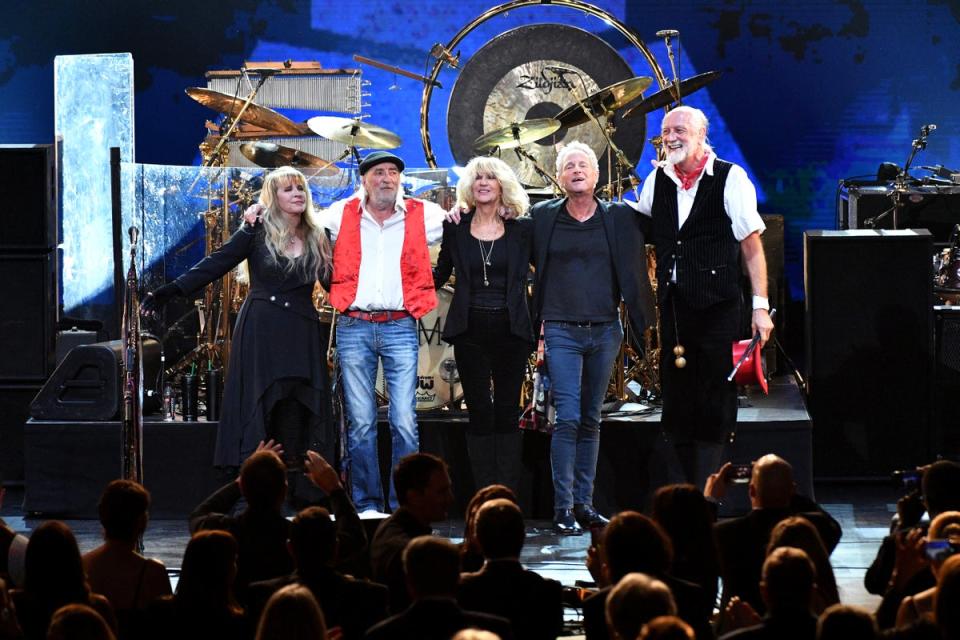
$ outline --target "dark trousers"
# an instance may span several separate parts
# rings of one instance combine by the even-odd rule
[[[692,309],[671,290],[661,305],[661,344],[662,426],[668,439],[672,440],[686,479],[701,488],[707,476],[719,466],[724,439],[735,428],[737,416],[736,384],[726,380],[732,368],[732,343],[738,338],[740,317],[740,299],[720,303],[705,309]],[[678,344],[684,346],[685,368],[676,368],[673,347]]]
[[[294,397],[286,397],[276,402],[269,413],[267,433],[267,438],[281,444],[284,452],[282,456],[288,470],[288,500],[294,508],[299,509],[312,504],[317,504],[324,494],[304,476],[304,461],[308,449],[318,452],[333,465],[333,451],[324,443],[322,435],[322,420]]]
[[[521,444],[518,423],[520,408],[520,394],[527,360],[531,351],[531,345],[511,334],[507,310],[490,310],[470,308],[467,331],[457,339],[453,349],[469,415],[469,423],[466,430],[467,444],[477,489],[497,481],[517,489],[519,473]]]

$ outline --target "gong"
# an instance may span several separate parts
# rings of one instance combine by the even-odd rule
[[[552,117],[577,102],[571,90],[575,89],[581,100],[602,88],[634,76],[633,71],[614,48],[598,37],[584,30],[560,24],[536,24],[516,28],[499,35],[476,52],[463,67],[452,90],[448,106],[447,129],[451,151],[457,163],[464,166],[475,155],[474,142],[481,135],[524,120]],[[595,123],[589,122],[561,130],[548,137],[525,147],[547,173],[554,174],[558,146],[578,139],[592,148],[600,161],[600,185],[607,180],[606,141]],[[645,122],[642,117],[621,121],[618,113],[615,117],[616,131],[612,139],[635,164],[642,151],[645,135]],[[543,187],[549,184],[536,174],[530,161],[519,157],[513,150],[504,150],[499,156],[515,170],[523,185]],[[567,74],[561,77],[549,70],[550,65],[576,70],[584,80],[585,88],[576,74]]]

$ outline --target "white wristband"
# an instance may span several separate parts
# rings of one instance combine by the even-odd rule
[[[752,297],[752,306],[753,310],[761,309],[769,311],[770,307],[768,298],[760,296],[754,295]]]

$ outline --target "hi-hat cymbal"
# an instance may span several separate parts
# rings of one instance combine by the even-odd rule
[[[606,111],[613,111],[624,106],[640,96],[652,84],[653,78],[646,76],[626,79],[604,88],[591,95],[583,101],[585,105],[595,116],[600,117]],[[571,127],[587,122],[590,116],[577,103],[563,110],[556,117],[563,127]]]
[[[312,172],[312,175],[333,176],[338,174],[339,170],[332,162],[300,150],[268,142],[253,142],[240,144],[240,151],[250,161],[262,167],[269,168],[288,166],[299,168],[317,169]]]
[[[507,126],[487,133],[477,138],[474,142],[474,149],[478,152],[484,152],[498,147],[502,149],[509,149],[535,142],[556,132],[562,126],[556,118],[540,118],[527,120],[519,123],[512,123]]]
[[[244,121],[270,131],[286,135],[302,135],[302,130],[291,120],[272,109],[251,103],[244,111],[240,119]],[[211,109],[235,118],[242,108],[245,101],[244,99],[206,88],[188,88],[185,93],[194,100]]]
[[[324,138],[350,146],[371,149],[393,149],[401,146],[401,138],[396,134],[384,128],[358,120],[332,116],[314,116],[307,121],[308,127],[315,133]]]
[[[632,107],[624,113],[623,118],[630,118],[645,114],[667,106],[676,101],[673,85],[670,85],[646,98]],[[686,79],[680,82],[680,97],[687,96],[719,78],[721,71],[709,71]]]

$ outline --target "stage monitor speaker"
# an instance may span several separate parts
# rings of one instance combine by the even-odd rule
[[[55,175],[52,145],[0,145],[0,175],[4,176],[0,183],[0,202],[4,202],[4,210],[8,212],[0,229],[0,252],[19,251],[30,251],[35,252],[51,250],[56,245],[55,196]]]
[[[0,303],[0,347],[4,356],[0,359],[0,381],[18,384],[40,384],[46,379],[53,367],[54,342],[53,331],[55,309],[52,264],[52,253],[0,253],[0,280],[3,284],[2,299]]]
[[[816,477],[885,476],[894,470],[929,462],[932,454],[931,423],[933,353],[932,236],[925,230],[883,231],[809,231],[804,234],[805,320],[808,404],[813,422]]]
[[[79,346],[70,351],[34,399],[30,406],[30,416],[37,420],[104,421],[117,419],[120,415],[123,400],[122,379],[123,344],[121,340]],[[148,414],[157,411],[160,406],[160,395],[156,390],[161,364],[161,346],[154,337],[143,337],[143,380],[144,386],[143,413]]]
[[[30,401],[40,389],[39,385],[13,385],[1,384],[0,389],[0,474],[5,482],[21,483],[24,479],[24,426],[29,416]]]

